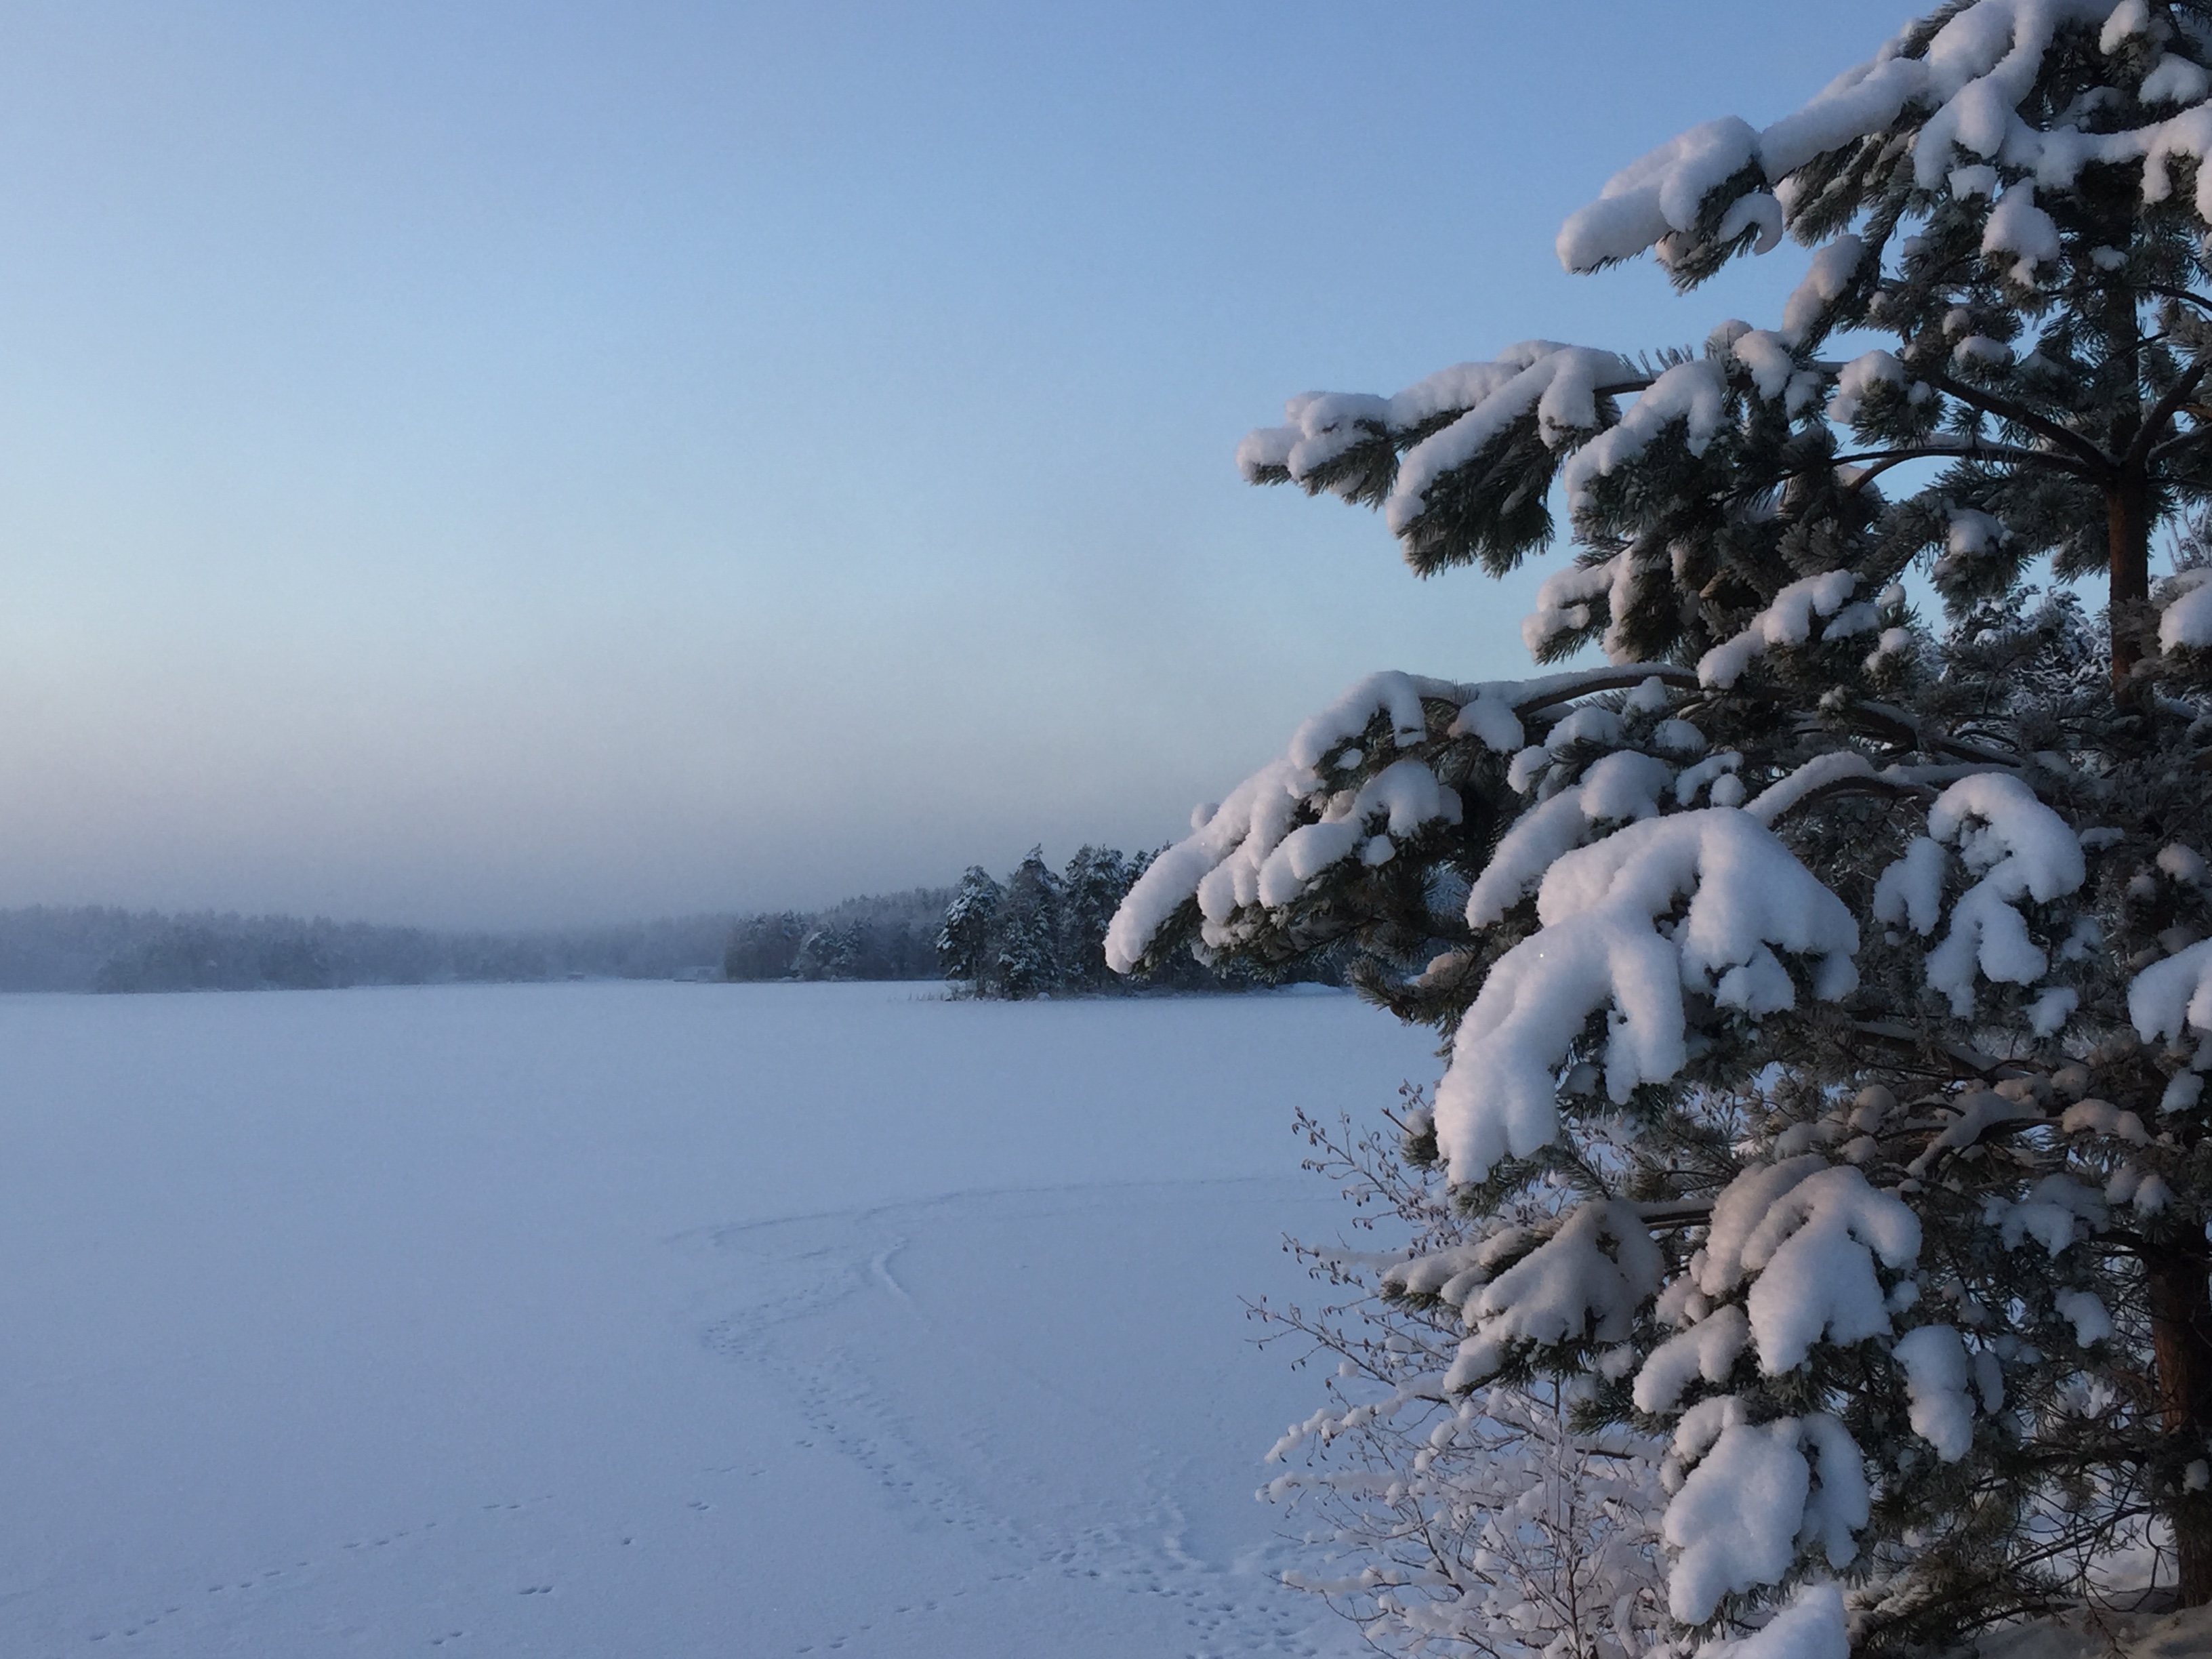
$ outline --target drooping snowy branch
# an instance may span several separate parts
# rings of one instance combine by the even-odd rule
[[[1519,1342],[1544,1346],[1586,1340],[1614,1344],[1627,1339],[1636,1310],[1659,1289],[1664,1264],[1657,1247],[1634,1207],[1614,1201],[1593,1201],[1577,1207],[1547,1241],[1469,1296],[1462,1311],[1470,1330],[1445,1381],[1447,1389],[1463,1389],[1495,1372],[1509,1347]]]
[[[2167,37],[2166,55],[2142,82],[2137,94],[2146,105],[2183,106],[2172,114],[2122,131],[2096,133],[2069,124],[2041,130],[2022,116],[2060,24],[2104,24],[2100,46],[2108,57],[2126,50],[2158,26],[2138,0],[1975,0],[1950,16],[1914,54],[1904,38],[1837,79],[1806,106],[1758,131],[1733,118],[1698,126],[1618,173],[1594,203],[1571,216],[1559,235],[1558,255],[1570,270],[1586,270],[1656,248],[1662,260],[1699,226],[1717,192],[1732,183],[1755,204],[1812,161],[1895,127],[1911,106],[1923,110],[1911,156],[1918,188],[1986,193],[1980,162],[2027,172],[2045,188],[2069,189],[2087,165],[2140,165],[2142,199],[2157,204],[2168,195],[2177,162],[2200,161],[2212,149],[2212,125],[2204,104],[2212,80],[2186,53],[2198,43]],[[1992,215],[1992,249],[2044,259],[2047,221],[2027,190],[2002,222]],[[1763,204],[1714,228],[1723,243],[1760,225],[1759,252],[1774,246]],[[2198,216],[2212,222],[2212,173],[2199,170]]]
[[[1459,823],[1463,804],[1424,762],[1406,757],[1351,793],[1332,786],[1323,769],[1333,756],[1337,768],[1356,767],[1370,757],[1347,747],[1379,715],[1389,722],[1389,741],[1402,748],[1426,738],[1423,699],[1455,704],[1459,711],[1444,736],[1470,735],[1493,750],[1509,750],[1522,736],[1522,714],[1580,695],[1660,678],[1686,678],[1680,670],[1665,667],[1584,671],[1528,680],[1466,684],[1389,672],[1369,676],[1297,730],[1285,756],[1245,780],[1218,805],[1204,810],[1192,833],[1157,858],[1124,899],[1106,935],[1106,958],[1117,973],[1130,971],[1184,903],[1197,900],[1207,945],[1233,943],[1232,921],[1240,910],[1289,905],[1319,874],[1356,853],[1372,864],[1389,860],[1398,842],[1433,825]],[[1633,796],[1633,782],[1626,775],[1600,803]]]
[[[1795,1006],[1796,989],[1776,950],[1811,958],[1816,996],[1843,997],[1856,982],[1856,927],[1845,907],[1763,824],[1735,808],[1706,808],[1631,823],[1589,847],[1558,852],[1542,876],[1536,904],[1543,930],[1499,957],[1460,1026],[1436,1103],[1437,1142],[1455,1180],[1480,1180],[1502,1156],[1530,1156],[1557,1133],[1555,1072],[1593,1014],[1608,1012],[1605,1086],[1613,1100],[1624,1103],[1638,1085],[1671,1079],[1686,1060],[1683,987],[1689,985],[1753,1016]],[[1682,920],[1662,934],[1656,923],[1686,899]]]

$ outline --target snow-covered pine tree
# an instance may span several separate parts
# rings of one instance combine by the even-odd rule
[[[805,918],[793,911],[749,916],[736,926],[724,953],[724,976],[732,981],[753,981],[781,978],[788,974],[808,930]]]
[[[1050,993],[1060,979],[1059,944],[1060,883],[1042,857],[1041,847],[1034,847],[1007,879],[993,930],[991,955],[984,985],[999,994],[1018,1000]]]
[[[1731,118],[1697,128],[1620,173],[1560,232],[1562,261],[1580,270],[1652,252],[1682,289],[1790,234],[1812,250],[1804,278],[1768,327],[1723,321],[1699,348],[1641,356],[1535,341],[1383,396],[1306,394],[1239,451],[1245,475],[1378,507],[1413,568],[1508,570],[1553,543],[1559,498],[1578,554],[1544,583],[1523,635],[1540,662],[1598,646],[1607,666],[1480,684],[1389,672],[1359,683],[1146,872],[1116,915],[1107,954],[1125,972],[1187,940],[1209,957],[1276,964],[1338,942],[1359,947],[1364,990],[1449,1039],[1449,1065],[1406,1139],[1465,1224],[1460,1242],[1372,1267],[1387,1316],[1441,1316],[1457,1335],[1438,1368],[1346,1362],[1388,1393],[1356,1410],[1485,1414],[1556,1383],[1593,1434],[1610,1425],[1668,1437],[1668,1611],[1686,1640],[1746,1643],[1739,1659],[1924,1650],[1989,1621],[2124,1592],[2146,1571],[2191,1606],[2212,1601],[2212,1140],[2202,1074],[2212,1066],[2212,570],[2150,579],[2158,535],[2211,498],[2212,6],[2197,0],[1960,0],[1763,131]],[[1448,1528],[1411,1564],[1377,1547],[1366,1611],[1463,1598]],[[2103,613],[2089,617],[2069,585],[2095,574]],[[1930,580],[1943,615],[1921,615],[1906,579]]]
[[[992,940],[997,914],[1004,896],[1000,884],[978,865],[966,870],[946,909],[936,943],[941,969],[949,979],[979,983],[989,971]]]
[[[1095,991],[1104,987],[1110,976],[1103,955],[1103,940],[1113,915],[1134,878],[1128,861],[1117,849],[1085,843],[1071,858],[1060,876],[1060,909],[1057,920],[1059,977],[1064,988]]]
[[[821,926],[810,932],[802,941],[793,963],[792,973],[799,979],[811,981],[857,978],[867,943],[866,931],[857,924]]]

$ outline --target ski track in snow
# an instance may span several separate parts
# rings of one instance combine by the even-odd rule
[[[1224,999],[1019,1007],[924,1003],[903,988],[586,986],[112,999],[1,997],[0,1400],[17,1431],[0,1442],[0,1652],[34,1659],[121,1652],[192,1659],[297,1654],[839,1655],[852,1658],[1353,1654],[1352,1631],[1274,1577],[1294,1557],[1278,1513],[1253,1501],[1261,1451],[1319,1391],[1279,1350],[1255,1353],[1239,1297],[1305,1291],[1280,1236],[1335,1231],[1343,1206],[1297,1169],[1290,1108],[1372,1109],[1433,1066],[1424,1039],[1344,999]]]
[[[1142,1370],[1162,1358],[1156,1343],[1119,1343],[1094,1321],[1066,1321],[1077,1340],[1037,1345],[1030,1338],[1052,1319],[1042,1306],[1069,1295],[1054,1270],[1141,1240],[1146,1253],[1163,1257],[1201,1244],[1228,1206],[1264,1230],[1269,1216],[1310,1210],[1311,1191],[1297,1182],[1260,1182],[964,1194],[860,1212],[732,1226],[708,1235],[709,1247],[744,1260],[758,1276],[760,1298],[706,1328],[708,1348],[770,1373],[823,1442],[867,1472],[894,1505],[924,1527],[952,1528],[1004,1564],[995,1577],[1052,1590],[1051,1580],[1083,1581],[1163,1604],[1194,1654],[1329,1654],[1355,1650],[1310,1601],[1273,1582],[1289,1557],[1267,1534],[1266,1511],[1246,1517],[1254,1542],[1231,1559],[1192,1553],[1180,1492],[1186,1481],[1115,1401],[1145,1398],[1173,1383]],[[973,1267],[1012,1240],[1026,1260],[1013,1263],[1004,1342],[981,1353],[953,1310],[917,1297],[889,1268],[895,1259],[940,1268],[948,1283],[974,1282]],[[985,1365],[998,1380],[987,1415],[946,1411],[944,1382]],[[999,1417],[1018,1419],[1026,1432],[1012,1443],[993,1430]],[[817,1649],[842,1651],[854,1633],[838,1632]]]

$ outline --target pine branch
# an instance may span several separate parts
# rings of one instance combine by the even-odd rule
[[[1915,369],[1916,375],[1939,392],[1984,413],[2036,432],[2055,444],[2070,451],[2098,476],[2102,476],[2114,466],[2113,459],[2090,441],[2009,398],[1966,386],[1937,370]]]
[[[2124,467],[2141,468],[2152,451],[2154,434],[2170,422],[2177,412],[2189,401],[2208,372],[2212,370],[2212,356],[2198,356],[2189,368],[2158,400],[2143,418],[2142,427],[2121,461]]]

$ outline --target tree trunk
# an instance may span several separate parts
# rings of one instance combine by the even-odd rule
[[[2146,1262],[2146,1276],[2162,1425],[2167,1436],[2179,1440],[2188,1462],[2212,1454],[2212,1279],[2204,1251],[2183,1244],[2161,1249]],[[2201,1498],[2177,1504],[2169,1513],[2175,1539],[2181,1605],[2191,1607],[2212,1602],[2212,1504]]]
[[[2118,479],[2106,489],[2109,569],[2109,628],[2114,694],[2125,697],[2130,674],[2141,659],[2140,629],[2148,598],[2149,507],[2147,481],[2139,477]]]

